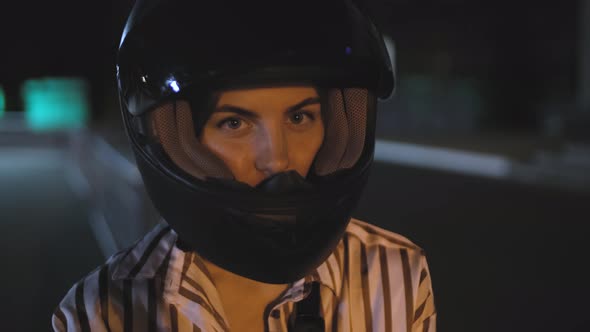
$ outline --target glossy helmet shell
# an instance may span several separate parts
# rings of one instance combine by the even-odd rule
[[[341,238],[367,179],[369,167],[373,159],[376,97],[386,98],[392,93],[394,82],[391,66],[382,38],[373,24],[352,2],[335,0],[284,2],[259,0],[251,1],[219,0],[207,3],[185,0],[138,0],[129,17],[119,48],[117,74],[123,119],[148,193],[159,212],[178,234],[187,247],[222,268],[255,280],[271,283],[293,282],[309,273],[326,259]],[[150,138],[149,115],[183,99],[195,99],[221,88],[306,84],[329,90],[345,104],[361,91],[365,91],[363,101],[364,114],[362,147],[350,165],[312,174],[307,179],[311,185],[305,191],[279,194],[263,192],[241,186],[227,179],[189,175],[162,152],[162,147]],[[198,112],[198,107],[191,103],[192,112]]]

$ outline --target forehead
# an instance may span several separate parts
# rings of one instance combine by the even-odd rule
[[[304,100],[310,98],[316,98],[319,96],[316,88],[311,86],[295,86],[291,87],[271,87],[227,90],[219,92],[218,97],[217,106],[230,105],[250,109],[273,108],[280,107],[278,108],[287,107],[299,103]]]

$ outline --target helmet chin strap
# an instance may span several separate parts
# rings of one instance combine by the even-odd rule
[[[319,283],[314,281],[311,285],[311,289],[309,294],[306,298],[295,304],[295,308],[289,319],[289,332],[324,332],[325,322],[321,314],[321,304]]]

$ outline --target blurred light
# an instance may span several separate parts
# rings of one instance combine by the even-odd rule
[[[495,155],[463,151],[451,149],[431,147],[405,143],[377,140],[375,148],[375,160],[382,162],[407,166],[439,170],[457,173],[481,176],[495,178],[504,178],[510,175],[512,167],[511,161],[506,158]]]
[[[180,89],[178,85],[177,81],[173,80],[169,82],[169,86],[172,88],[174,92],[179,92]]]
[[[25,116],[27,124],[31,129],[39,131],[62,129],[70,129],[83,127],[88,119],[89,113],[88,88],[86,81],[82,79],[72,78],[45,78],[41,79],[29,80],[24,83],[21,91],[24,102]]]
[[[2,117],[5,111],[6,105],[6,99],[4,91],[1,85],[0,88],[0,118]]]

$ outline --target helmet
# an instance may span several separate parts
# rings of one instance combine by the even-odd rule
[[[369,19],[349,0],[308,0],[285,2],[262,0],[217,0],[206,4],[192,0],[138,0],[131,12],[120,43],[117,62],[117,77],[124,124],[149,196],[161,215],[177,233],[181,244],[222,268],[242,276],[263,282],[279,284],[293,282],[308,274],[329,256],[343,235],[367,179],[369,167],[373,160],[376,103],[378,97],[385,98],[392,93],[394,82],[390,61],[381,36]],[[276,174],[254,187],[236,181],[226,164],[201,144],[198,137],[204,121],[211,113],[212,96],[216,91],[254,87],[302,85],[318,87],[325,127],[324,141],[314,160],[310,171],[305,178],[293,171]]]

